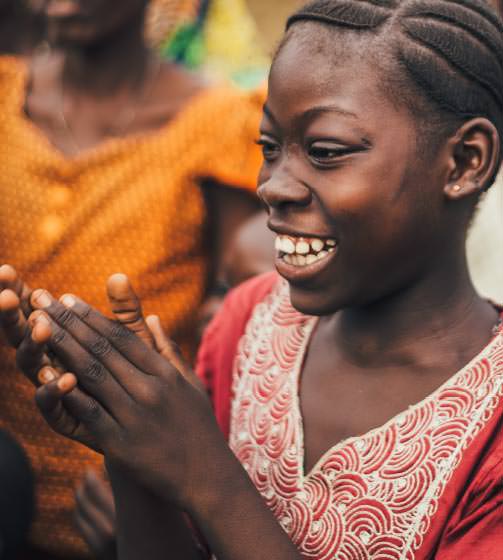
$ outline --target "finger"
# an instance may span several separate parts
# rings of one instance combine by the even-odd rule
[[[111,375],[106,365],[90,353],[85,346],[57,323],[45,312],[38,311],[35,328],[41,323],[49,322],[51,333],[49,346],[70,371],[74,372],[78,379],[79,383],[90,395],[94,397],[116,418],[114,411],[121,411],[126,412],[132,403],[128,393],[122,388],[115,377]],[[90,340],[88,344],[103,358],[104,354],[110,354],[113,351],[108,343],[94,333],[88,336],[94,336],[96,341]],[[53,306],[60,306],[66,314],[59,313],[59,319],[67,324],[71,323],[75,325],[72,330],[76,331],[80,322],[77,316],[56,301]],[[119,366],[125,367],[124,360],[118,357]],[[108,355],[105,361],[113,362],[113,358]],[[84,330],[91,330],[84,324],[80,324]],[[132,370],[129,366],[128,373]]]
[[[184,359],[178,346],[170,339],[166,336],[159,317],[155,315],[149,315],[145,320],[154,339],[155,347],[159,354],[171,363],[185,378],[189,382],[195,387],[199,389],[203,389],[202,383],[189,366]]]
[[[83,484],[83,491],[88,500],[96,506],[109,521],[113,527],[115,520],[115,505],[112,491],[110,486],[106,481],[102,479],[92,470],[88,470],[86,473]]]
[[[96,500],[96,496],[89,487],[87,479],[76,492],[76,500],[78,513],[88,521],[92,525],[97,528],[99,533],[109,538],[113,538],[115,522],[115,514],[113,509],[110,508],[108,503],[103,508],[103,504]],[[113,505],[113,498],[111,498],[112,502]]]
[[[17,348],[25,336],[26,330],[26,320],[20,306],[20,300],[16,293],[10,289],[3,289],[0,293],[0,322],[9,344],[15,348]]]
[[[46,421],[53,430],[70,438],[75,433],[78,427],[79,421],[68,412],[63,405],[63,398],[75,388],[76,384],[76,378],[70,374],[66,374],[62,377],[59,385],[54,376],[51,380],[51,374],[46,372],[46,383],[37,390],[35,397],[36,403],[41,413]]]
[[[51,333],[49,323],[42,318],[38,324],[32,328],[27,322],[25,329],[25,334],[17,349],[16,356],[16,362],[19,369],[29,378],[31,382],[37,385],[39,381],[39,374],[46,368],[50,368],[51,364],[46,352],[46,344],[50,337]],[[34,316],[33,320],[37,319]]]
[[[75,523],[78,530],[81,534],[93,554],[97,558],[105,558],[107,553],[105,549],[106,549],[112,545],[109,543],[104,543],[102,538],[96,528],[80,510],[75,513]]]
[[[79,325],[70,323],[65,328],[88,349],[90,353],[96,354],[95,347],[100,344],[104,345],[107,351],[101,353],[100,359],[110,371],[114,373],[125,388],[134,389],[131,385],[132,379],[130,374],[132,366],[136,366],[138,373],[142,372],[146,374],[158,375],[162,368],[166,369],[167,363],[157,352],[153,351],[153,342],[149,347],[127,327],[120,323],[107,318],[80,299],[72,295],[66,295],[61,298],[62,303],[56,302],[52,299],[50,306],[46,310],[56,316],[61,315],[65,320],[65,313],[71,312],[80,319]],[[81,324],[85,325],[86,329],[81,328]],[[101,337],[101,343],[96,340]],[[114,351],[110,351],[110,345]],[[34,302],[35,306],[40,304]],[[121,363],[122,367],[118,368]]]
[[[133,289],[127,276],[123,274],[115,274],[108,279],[107,286],[107,293],[111,308],[117,320],[123,325],[127,327],[143,340],[149,347],[153,347],[153,339],[143,316],[141,304]]]
[[[14,268],[9,265],[4,265],[0,267],[0,289],[9,289],[15,292],[21,302],[21,308],[25,316],[28,316],[32,310],[30,304],[31,289],[21,279]]]
[[[77,377],[70,373],[66,373],[60,377],[38,388],[35,397],[36,403],[42,415],[51,428],[62,435],[80,442],[97,451],[101,449],[100,443],[114,428],[112,419],[95,399],[86,394],[77,387]]]

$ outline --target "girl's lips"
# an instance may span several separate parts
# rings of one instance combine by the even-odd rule
[[[307,264],[302,266],[298,266],[287,263],[282,257],[278,255],[275,260],[275,265],[279,274],[288,281],[294,284],[306,282],[313,279],[323,271],[336,257],[338,253],[338,246],[335,250],[329,253],[324,257],[311,264]]]

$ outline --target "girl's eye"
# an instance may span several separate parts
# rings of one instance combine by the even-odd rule
[[[260,138],[257,142],[258,145],[261,146],[264,159],[269,162],[273,161],[277,158],[280,153],[280,148],[279,144],[269,139],[265,138]]]
[[[325,164],[334,162],[339,158],[352,152],[352,150],[348,146],[327,142],[318,142],[310,145],[309,150],[309,157],[317,163]]]

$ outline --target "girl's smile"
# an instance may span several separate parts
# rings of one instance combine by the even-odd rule
[[[309,236],[297,236],[278,234],[275,241],[276,257],[276,268],[284,278],[292,282],[297,282],[307,281],[316,276],[332,261],[337,257],[337,241],[332,238],[324,239],[319,237]]]
[[[276,266],[279,273],[290,282],[292,302],[296,308],[308,314],[330,314],[342,308],[374,301],[398,290],[422,274],[434,251],[441,251],[448,225],[439,219],[443,206],[442,190],[446,172],[446,163],[434,155],[429,166],[422,165],[418,156],[417,128],[414,119],[405,107],[393,103],[386,94],[372,64],[359,57],[357,40],[353,39],[353,53],[334,53],[334,62],[327,63],[326,56],[312,51],[301,41],[292,41],[283,46],[272,68],[260,139],[264,155],[264,162],[259,179],[259,195],[268,207],[270,228],[278,234]]]

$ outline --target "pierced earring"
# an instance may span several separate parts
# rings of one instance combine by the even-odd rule
[[[456,192],[460,192],[462,190],[462,186],[458,184],[455,184],[453,187],[453,191]]]

